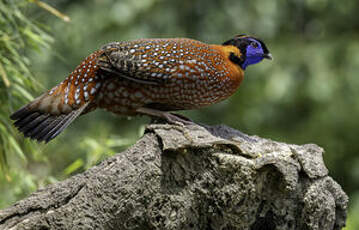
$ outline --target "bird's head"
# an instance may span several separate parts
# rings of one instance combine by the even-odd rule
[[[223,43],[224,46],[233,46],[239,49],[239,55],[234,52],[231,52],[229,57],[231,61],[239,65],[244,71],[248,65],[256,64],[264,59],[264,58],[272,60],[272,56],[266,46],[262,41],[257,38],[250,36],[242,34],[243,35],[238,35],[233,38]]]

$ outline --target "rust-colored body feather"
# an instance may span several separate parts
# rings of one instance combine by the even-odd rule
[[[102,108],[118,114],[127,115],[136,115],[139,108],[148,108],[163,111],[167,111],[198,108],[216,103],[228,97],[234,93],[243,79],[244,74],[240,66],[229,59],[230,54],[241,55],[240,50],[234,46],[209,45],[195,40],[181,38],[183,39],[145,39],[128,42],[116,42],[108,44],[90,55],[62,82],[13,114],[11,118],[16,120],[15,124],[26,136],[42,141],[48,141],[54,138],[78,116],[98,108]]]

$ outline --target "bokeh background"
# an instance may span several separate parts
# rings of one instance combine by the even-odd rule
[[[0,177],[0,208],[7,207],[37,189],[83,171],[107,157],[128,147],[140,137],[149,118],[118,117],[102,111],[97,111],[83,117],[70,126],[63,134],[48,144],[39,144],[26,140],[14,130],[8,116],[25,102],[63,80],[82,59],[105,43],[116,41],[158,37],[187,37],[211,43],[221,43],[240,33],[255,35],[265,41],[274,58],[273,62],[265,61],[247,69],[245,79],[237,93],[228,100],[208,108],[183,113],[195,121],[210,124],[225,124],[249,134],[295,144],[316,143],[325,149],[324,159],[332,177],[339,183],[350,197],[349,215],[346,230],[359,229],[359,38],[359,5],[357,0],[334,1],[324,0],[275,0],[271,1],[211,0],[66,0],[49,1],[0,0],[0,159],[2,170]],[[38,3],[47,3],[65,15],[56,15]]]

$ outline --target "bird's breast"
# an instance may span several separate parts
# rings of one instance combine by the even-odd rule
[[[133,111],[139,107],[150,104],[163,104],[165,108],[192,109],[207,106],[216,103],[229,97],[235,92],[243,78],[243,71],[230,61],[220,46],[211,45],[188,39],[160,39],[156,40],[140,40],[129,43],[119,44],[118,52],[113,59],[120,60],[117,69],[121,69],[122,65],[131,65],[131,71],[127,71],[127,75],[122,78],[118,76],[105,79],[100,95],[100,100],[103,105],[112,111],[117,110],[123,113],[126,111]],[[113,60],[111,65],[117,65]],[[125,68],[122,72],[126,72]]]

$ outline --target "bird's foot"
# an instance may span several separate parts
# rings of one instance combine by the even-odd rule
[[[195,124],[193,121],[186,117],[182,115],[153,109],[149,108],[145,108],[143,107],[136,110],[139,114],[147,115],[153,117],[161,118],[165,120],[169,123],[178,125],[182,126],[189,125],[193,125]]]
[[[161,118],[165,120],[169,123],[174,125],[176,125],[171,127],[174,128],[183,133],[183,136],[192,143],[193,141],[189,132],[185,127],[187,125],[196,125],[195,123],[188,118],[182,115],[176,114],[171,113],[153,109],[147,108],[140,108],[136,110],[139,114],[147,115],[152,117]]]

